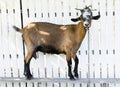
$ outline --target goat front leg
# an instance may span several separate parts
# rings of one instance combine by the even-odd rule
[[[76,53],[75,51],[72,55],[72,59],[73,57],[75,64],[73,72],[74,70],[74,75],[77,79],[79,77],[78,72],[78,68],[79,60],[76,54]]]
[[[78,73],[78,67],[79,61],[77,55],[74,60],[75,62],[74,72],[74,76],[77,78],[79,78]]]
[[[75,80],[73,75],[72,72],[72,61],[70,55],[66,55],[66,58],[68,66],[68,75],[70,78],[70,80]]]
[[[28,53],[24,61],[24,75],[25,75],[28,80],[29,78],[29,80],[33,78],[33,77],[30,71],[30,63],[32,56],[33,52],[32,51],[28,52]]]

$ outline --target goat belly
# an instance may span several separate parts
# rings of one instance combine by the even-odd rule
[[[60,53],[64,54],[66,53],[59,50],[54,47],[50,46],[39,46],[36,48],[36,52],[39,51],[43,52],[43,53],[56,54],[62,54]]]

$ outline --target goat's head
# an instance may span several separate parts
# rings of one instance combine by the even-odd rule
[[[79,21],[83,22],[83,24],[85,28],[85,29],[89,29],[91,25],[91,20],[93,19],[94,20],[98,20],[100,18],[100,14],[96,16],[92,16],[92,10],[91,10],[89,5],[87,8],[87,6],[83,9],[76,9],[81,11],[81,13],[80,17],[71,19],[74,23],[75,22]]]

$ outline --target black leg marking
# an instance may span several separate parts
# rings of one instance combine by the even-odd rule
[[[78,67],[79,61],[77,55],[74,61],[75,61],[74,74],[74,76],[77,78],[79,78],[78,71]]]
[[[26,63],[25,61],[24,63],[24,75],[25,75],[28,80],[29,78],[29,80],[33,78],[33,77],[30,71],[30,62]]]
[[[71,69],[72,63],[71,58],[68,62],[67,60],[68,64],[68,75],[70,78],[70,80],[75,80],[73,75],[72,74],[72,70]]]

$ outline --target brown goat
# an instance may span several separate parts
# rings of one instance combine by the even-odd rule
[[[70,79],[74,79],[74,76],[77,78],[78,78],[78,63],[79,63],[78,59],[76,55],[76,53],[78,50],[85,36],[87,29],[89,29],[89,28],[91,24],[91,19],[97,19],[101,16],[100,15],[93,17],[92,14],[91,9],[90,11],[89,7],[87,7],[82,10],[81,11],[81,16],[75,19],[70,19],[75,22],[80,20],[82,21],[77,24],[63,25],[58,25],[50,23],[44,22],[33,22],[29,24],[25,27],[22,29],[20,29],[14,26],[13,27],[15,30],[21,32],[23,34],[23,38],[25,42],[27,49],[28,52],[27,55],[24,60],[25,64],[24,69],[24,75],[28,78],[26,79],[31,79],[32,77],[29,66],[31,58],[34,57],[36,57],[36,51],[40,51],[46,53],[53,53],[57,54],[62,53],[66,54],[66,58],[68,65],[68,74],[70,78]],[[74,73],[74,75],[72,74],[71,67],[72,63],[71,58],[73,58],[75,62]]]

